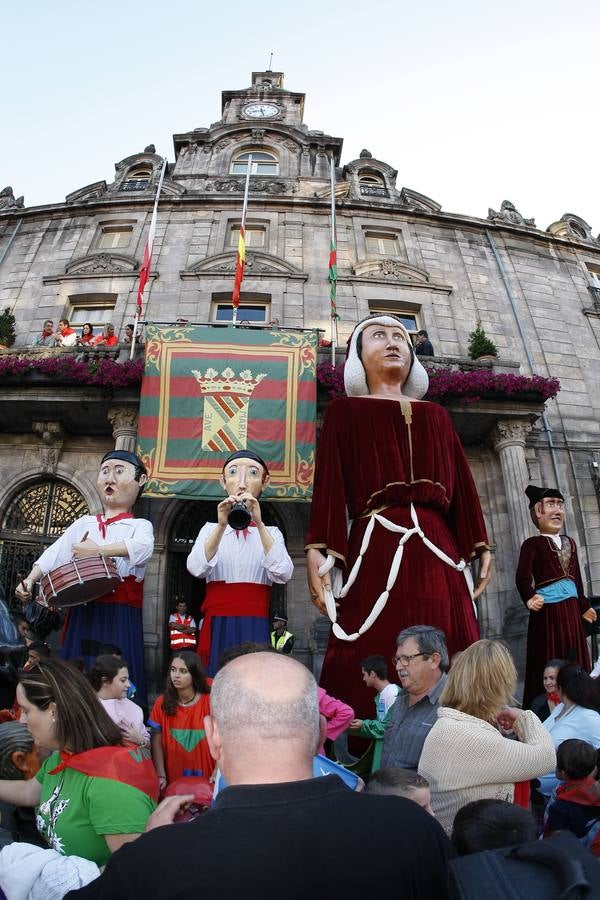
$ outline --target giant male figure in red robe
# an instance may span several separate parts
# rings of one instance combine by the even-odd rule
[[[564,496],[555,488],[546,488],[529,485],[525,492],[529,500],[530,515],[540,534],[525,541],[521,547],[516,576],[517,589],[530,612],[528,629],[526,667],[523,706],[527,707],[542,688],[544,667],[549,659],[563,659],[577,663],[589,672],[590,663],[583,622],[595,622],[596,614],[586,598],[579,566],[576,543],[571,537],[560,534],[564,523]]]
[[[370,317],[358,324],[350,340],[344,376],[347,396],[331,402],[319,441],[307,550],[309,585],[313,601],[334,623],[320,681],[328,692],[350,703],[360,716],[368,713],[373,699],[368,690],[353,676],[366,656],[378,652],[393,656],[397,634],[408,625],[423,624],[436,626],[444,630],[451,655],[479,638],[473,602],[490,580],[491,560],[485,526],[475,485],[458,437],[445,410],[438,404],[422,401],[428,386],[428,376],[414,353],[408,332],[397,318],[387,315]],[[464,570],[473,558],[479,557],[477,587],[473,595]]]

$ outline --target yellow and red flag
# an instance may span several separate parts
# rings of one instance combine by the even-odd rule
[[[235,271],[233,292],[232,293],[232,302],[235,309],[239,308],[241,285],[244,273],[245,257],[245,228],[243,223],[240,228]]]

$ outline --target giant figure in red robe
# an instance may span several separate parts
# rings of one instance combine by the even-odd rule
[[[564,498],[560,490],[529,485],[525,492],[529,500],[530,515],[540,534],[525,541],[521,547],[516,576],[516,585],[522,599],[530,611],[527,642],[526,670],[523,703],[526,709],[542,688],[544,667],[549,659],[562,659],[577,663],[586,670],[591,670],[583,621],[594,622],[597,615],[586,598],[579,566],[576,543],[571,537],[560,534],[564,523]]]
[[[362,715],[368,714],[373,699],[356,674],[364,657],[377,652],[393,656],[397,634],[407,626],[424,623],[444,630],[451,655],[479,638],[473,600],[486,587],[491,575],[491,557],[478,494],[460,442],[446,411],[440,405],[420,400],[429,386],[426,372],[415,356],[408,332],[397,318],[388,315],[371,317],[359,323],[351,337],[345,371],[346,397],[331,402],[319,440],[307,549],[309,585],[313,602],[334,621],[320,681],[328,692],[347,701]],[[467,579],[469,562],[477,556],[480,561],[476,589],[473,595]]]

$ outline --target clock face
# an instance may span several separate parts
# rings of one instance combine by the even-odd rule
[[[277,105],[270,103],[253,103],[248,105],[244,109],[244,114],[249,117],[262,119],[267,118],[272,118],[278,115],[280,110]]]

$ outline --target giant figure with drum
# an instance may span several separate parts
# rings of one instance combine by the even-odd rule
[[[141,701],[145,701],[144,655],[142,615],[143,581],[146,564],[152,555],[154,547],[153,527],[150,521],[134,517],[131,511],[147,479],[146,471],[138,456],[123,450],[108,451],[102,459],[96,485],[103,509],[103,514],[83,516],[68,527],[61,537],[36,560],[30,572],[17,588],[17,596],[22,600],[30,599],[36,582],[41,582],[41,599],[52,605],[69,607],[63,643],[63,654],[66,659],[81,657],[88,666],[98,654],[101,644],[108,643],[117,644],[122,650]]]
[[[414,353],[408,332],[398,318],[388,315],[369,317],[358,324],[351,336],[344,375],[347,397],[334,400],[328,408],[319,443],[307,547],[309,586],[313,602],[329,614],[333,627],[320,681],[328,692],[347,701],[363,716],[370,710],[373,699],[366,688],[349,677],[368,654],[394,652],[396,635],[407,626],[424,623],[444,629],[451,655],[479,638],[472,596],[478,596],[490,580],[491,559],[484,521],[476,488],[460,442],[446,410],[439,404],[421,401],[428,388],[428,375]],[[474,595],[468,581],[470,562],[480,559]]]

